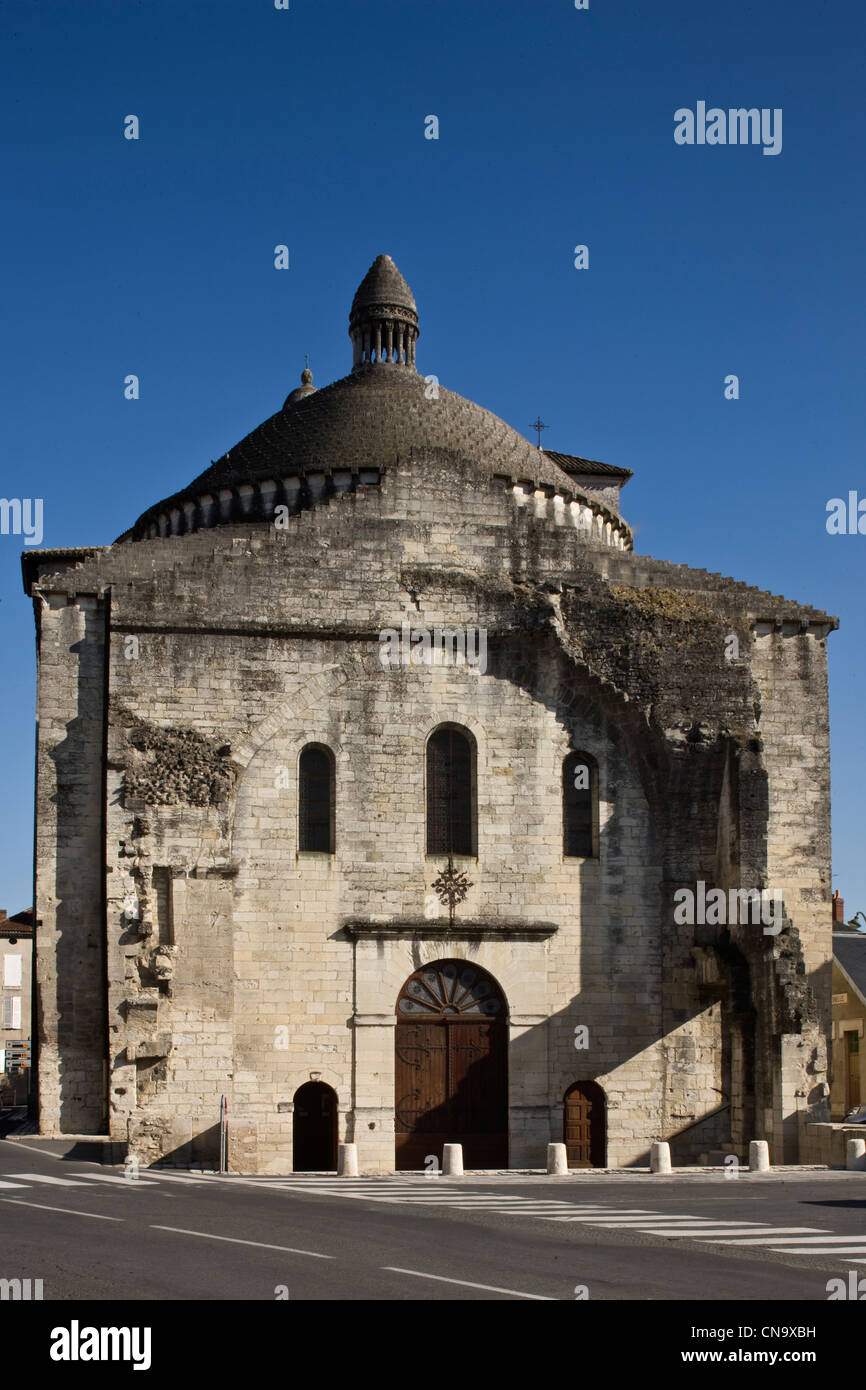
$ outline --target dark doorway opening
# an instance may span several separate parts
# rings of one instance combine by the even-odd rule
[[[572,1085],[566,1093],[564,1101],[564,1141],[566,1145],[568,1167],[573,1168],[604,1167],[606,1163],[606,1132],[605,1095],[601,1087],[594,1081],[581,1081]]]
[[[337,1171],[337,1097],[332,1088],[321,1082],[308,1082],[300,1087],[294,1097],[293,1130],[293,1171],[298,1172],[321,1171]]]

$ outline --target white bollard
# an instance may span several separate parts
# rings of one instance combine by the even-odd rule
[[[846,1169],[850,1171],[861,1171],[866,1170],[866,1139],[858,1138],[848,1138],[846,1145]]]
[[[462,1145],[457,1143],[446,1143],[443,1148],[443,1174],[447,1176],[460,1176],[464,1175]]]
[[[768,1141],[758,1141],[752,1140],[749,1146],[749,1172],[770,1171],[770,1165]]]
[[[664,1141],[652,1142],[651,1151],[650,1172],[655,1173],[670,1173],[672,1169],[670,1149],[669,1143]]]
[[[568,1175],[567,1151],[565,1143],[549,1143],[547,1147],[547,1174]]]
[[[352,1177],[358,1176],[358,1156],[356,1143],[346,1143],[338,1145],[338,1160],[337,1171],[339,1176]]]

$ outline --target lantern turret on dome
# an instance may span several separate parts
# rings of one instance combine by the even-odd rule
[[[377,364],[388,364],[406,367],[415,372],[415,344],[419,333],[417,308],[412,292],[389,255],[384,254],[377,257],[356,291],[350,314],[349,335],[353,344],[353,370]]]

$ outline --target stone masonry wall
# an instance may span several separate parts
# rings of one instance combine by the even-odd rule
[[[247,1167],[290,1171],[293,1092],[314,1073],[338,1092],[341,1136],[358,1140],[364,1165],[384,1170],[393,1163],[393,1019],[398,988],[419,963],[452,955],[475,960],[498,979],[510,1004],[511,1164],[540,1163],[548,1139],[561,1137],[562,1094],[574,1079],[597,1079],[608,1094],[609,1161],[640,1162],[653,1138],[683,1136],[683,1155],[698,1147],[723,1108],[733,945],[721,936],[673,926],[673,888],[717,873],[723,828],[725,874],[778,873],[784,883],[793,952],[805,951],[804,990],[825,959],[818,931],[828,791],[820,772],[827,708],[822,664],[825,615],[708,574],[613,550],[570,530],[541,493],[528,507],[509,486],[438,450],[393,469],[379,487],[345,495],[292,519],[288,529],[235,527],[113,547],[86,559],[46,562],[41,585],[54,614],[83,589],[111,600],[111,650],[74,648],[72,629],[43,634],[39,697],[52,721],[40,727],[40,785],[50,792],[51,768],[77,706],[91,759],[83,782],[70,763],[68,789],[87,813],[76,817],[76,941],[99,925],[103,851],[107,873],[108,1004],[78,960],[64,963],[62,981],[85,988],[92,1107],[104,1104],[94,1068],[108,1027],[112,1131],[147,1157],[215,1155],[219,1094],[227,1094]],[[450,939],[415,933],[354,941],[343,931],[349,921],[436,922],[432,881],[442,864],[424,855],[424,744],[442,721],[466,727],[477,744],[478,857],[465,865],[474,885]],[[378,631],[411,626],[481,626],[488,632],[488,671],[381,668]],[[337,848],[334,857],[297,853],[297,758],[305,742],[327,743],[337,762]],[[567,862],[561,854],[561,762],[570,746],[592,754],[600,768],[600,858]],[[790,982],[764,941],[748,957],[768,1029],[755,1066],[784,1091],[798,1034]],[[795,646],[750,645],[749,631],[771,614],[804,630]],[[54,1015],[46,1015],[45,1114],[60,1115]],[[50,816],[41,831],[40,914],[48,910],[54,834]],[[737,783],[730,772],[758,735],[757,703],[763,711],[757,781]],[[108,685],[105,834],[101,841],[101,744]],[[798,728],[811,730],[816,748],[790,761]],[[738,632],[745,659],[728,663],[723,639]],[[519,939],[526,922],[556,927],[542,940]],[[460,920],[489,926],[479,940],[460,935]],[[64,1068],[79,1044],[60,1028]],[[821,1030],[821,1008],[810,995],[807,1025]],[[577,1025],[588,1026],[589,1048],[574,1048]]]

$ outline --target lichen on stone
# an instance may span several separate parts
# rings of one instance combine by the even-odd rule
[[[609,592],[617,603],[637,611],[647,620],[660,618],[670,621],[684,621],[707,620],[716,616],[711,606],[703,599],[682,590],[658,588],[636,588],[628,586],[610,585]]]

